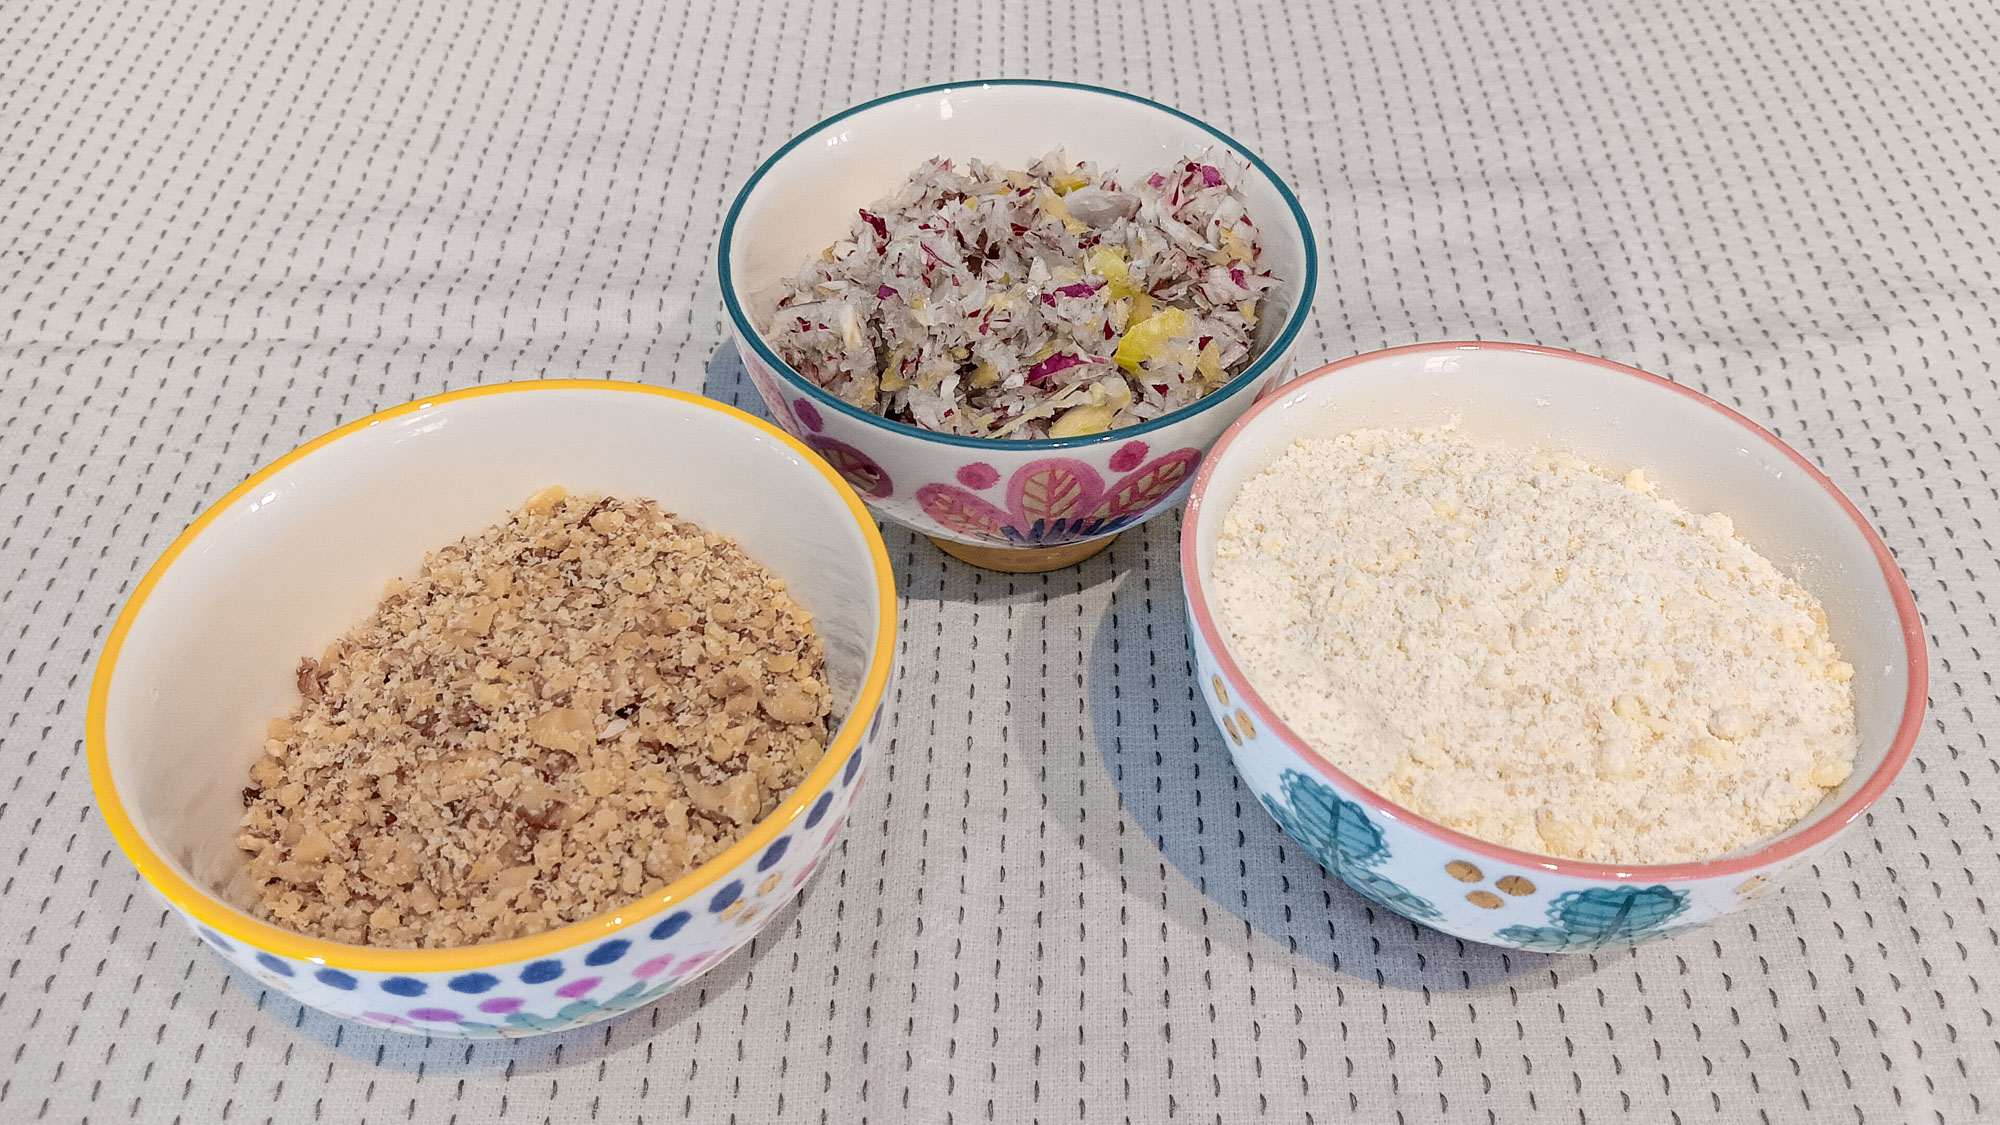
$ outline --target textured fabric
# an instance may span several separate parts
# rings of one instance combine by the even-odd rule
[[[1995,8],[1962,0],[1488,0],[958,5],[952,17],[902,3],[358,2],[15,0],[0,8],[0,683],[0,1121],[710,1121],[1974,1121],[2000,1114],[1994,833],[2000,416],[2000,275]],[[926,82],[993,75],[1077,78],[1161,97],[1241,137],[1291,179],[1316,223],[1327,272],[1301,354],[1309,362],[1430,338],[1505,338],[1565,346],[1655,369],[1735,405],[1818,461],[1879,527],[1907,570],[1933,643],[1932,714],[1907,771],[1873,813],[1784,891],[1713,927],[1632,952],[1552,958],[1471,946],[1382,914],[1292,849],[1241,786],[1188,681],[1171,516],[1152,522],[1076,570],[1018,578],[970,570],[902,531],[888,533],[906,603],[891,743],[839,845],[798,907],[699,986],[609,1025],[522,1043],[425,1041],[343,1025],[228,976],[137,878],[92,808],[80,732],[91,667],[112,617],[146,566],[195,513],[260,464],[335,424],[418,395],[479,382],[562,375],[642,380],[754,401],[728,348],[712,269],[721,211],[756,162],[808,123],[859,100]]]

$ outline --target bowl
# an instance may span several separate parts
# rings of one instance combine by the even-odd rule
[[[1527,950],[1562,951],[1631,944],[1699,926],[1772,891],[1786,874],[1822,851],[1882,794],[1906,761],[1920,727],[1928,672],[1921,624],[1906,581],[1866,519],[1812,463],[1736,412],[1664,379],[1609,361],[1546,348],[1494,343],[1439,343],[1393,349],[1335,362],[1295,381],[1238,419],[1198,475],[1183,525],[1182,564],[1197,682],[1243,778],[1286,832],[1361,894],[1407,917],[1466,939]],[[1834,641],[1853,666],[1859,748],[1854,773],[1800,823],[1782,834],[1712,860],[1664,865],[1605,864],[1553,858],[1488,843],[1436,824],[1375,794],[1320,757],[1267,706],[1234,660],[1218,623],[1211,566],[1222,520],[1243,483],[1266,468],[1296,439],[1380,426],[1433,426],[1455,419],[1470,436],[1567,449],[1596,465],[1644,468],[1665,493],[1692,510],[1729,513],[1741,537],[1822,600]]]
[[[201,514],[142,579],[115,623],[97,668],[85,723],[91,779],[105,822],[139,871],[217,954],[266,986],[335,1015],[397,1030],[449,1036],[514,1036],[566,1029],[647,1003],[704,972],[757,934],[797,892],[840,829],[880,737],[883,692],[892,669],[896,615],[891,570],[877,528],[848,486],[819,458],[767,423],[695,395],[634,384],[554,380],[475,387],[404,405],[343,426],[268,465]],[[839,724],[825,756],[793,794],[724,853],[666,888],[603,915],[533,936],[460,948],[416,950],[364,947],[319,940],[259,921],[220,894],[244,862],[234,843],[248,771],[261,752],[265,723],[297,704],[296,664],[369,614],[389,577],[415,574],[428,551],[490,526],[546,485],[656,499],[674,513],[735,537],[814,614],[825,641]]]
[[[1294,195],[1267,164],[1229,136],[1182,112],[1129,94],[1069,83],[1007,80],[934,86],[887,96],[837,114],[788,142],[751,174],[725,219],[719,250],[720,284],[736,344],[753,383],[778,422],[833,463],[880,516],[924,534],[980,565],[1033,570],[1075,562],[1118,533],[1178,504],[1205,452],[1260,391],[1292,375],[1294,351],[1316,289],[1317,257],[1307,218]],[[1261,235],[1263,255],[1283,284],[1271,293],[1259,327],[1258,354],[1245,371],[1197,403],[1147,423],[1082,437],[1021,441],[985,439],[927,431],[860,410],[817,386],[783,362],[749,317],[754,302],[847,232],[857,210],[893,192],[921,162],[936,156],[977,157],[1020,168],[1057,146],[1112,169],[1149,169],[1194,151],[1230,152],[1249,166],[1242,186]]]

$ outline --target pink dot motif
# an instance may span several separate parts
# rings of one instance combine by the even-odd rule
[[[693,972],[714,959],[717,954],[714,950],[694,955],[680,966],[683,975]]]
[[[957,481],[966,487],[977,490],[989,488],[999,481],[999,472],[991,465],[984,462],[974,462],[961,467],[956,474]]]
[[[556,994],[562,997],[572,999],[580,997],[588,993],[600,983],[602,978],[596,977],[589,977],[576,980],[558,989]]]
[[[519,1010],[523,1005],[521,998],[504,997],[491,999],[481,1002],[478,1006],[480,1011],[496,1014],[509,1014]]]
[[[1140,440],[1133,440],[1121,446],[1111,457],[1108,467],[1117,472],[1126,472],[1138,467],[1145,457],[1149,450],[1147,443]]]
[[[674,958],[673,954],[666,954],[647,961],[637,967],[634,971],[634,976],[643,979],[648,979],[666,970],[671,964]]]

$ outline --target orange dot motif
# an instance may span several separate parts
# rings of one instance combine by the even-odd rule
[[[1224,716],[1222,720],[1222,725],[1225,731],[1236,745],[1242,745],[1242,736],[1239,732],[1232,717]]]
[[[1245,738],[1255,739],[1256,735],[1256,729],[1249,715],[1243,709],[1238,709],[1235,715],[1237,723]]]
[[[1747,899],[1756,899],[1770,893],[1776,886],[1763,875],[1756,875],[1747,880],[1736,888],[1736,893],[1743,896]]]
[[[1445,864],[1445,870],[1452,878],[1463,883],[1479,883],[1485,879],[1484,872],[1476,865],[1466,860],[1455,860]],[[1495,881],[1493,885],[1507,896],[1520,897],[1533,894],[1536,889],[1531,880],[1519,875],[1505,875]],[[1505,898],[1484,889],[1475,889],[1466,894],[1467,901],[1484,909],[1497,909],[1505,904]]]
[[[1228,706],[1230,701],[1224,681],[1218,674],[1212,677],[1212,687],[1219,702],[1224,706]]]

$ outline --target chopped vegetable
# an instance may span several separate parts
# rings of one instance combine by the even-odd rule
[[[1249,366],[1261,302],[1277,282],[1259,263],[1257,232],[1232,181],[1242,168],[1230,160],[1186,158],[1127,187],[1091,163],[1071,162],[1058,150],[1021,172],[974,160],[961,171],[942,157],[925,163],[894,196],[861,210],[846,236],[785,281],[765,333],[780,357],[811,380],[855,405],[922,428],[982,438],[1079,437],[1156,418],[1195,402]]]

